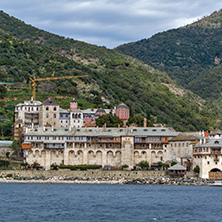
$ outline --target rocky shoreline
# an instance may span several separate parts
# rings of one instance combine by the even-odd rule
[[[214,180],[195,178],[170,178],[166,177],[148,178],[128,179],[130,178],[114,178],[104,177],[100,178],[78,177],[51,177],[47,178],[43,177],[37,177],[8,177],[0,178],[0,183],[48,183],[69,184],[120,184],[125,185],[123,184],[134,185],[176,185],[197,186],[207,186],[212,185],[216,182]]]

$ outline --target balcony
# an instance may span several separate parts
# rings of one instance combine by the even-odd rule
[[[214,158],[215,163],[216,162],[219,162],[219,158]]]
[[[25,123],[27,124],[28,123],[39,123],[39,119],[25,119]]]
[[[214,155],[221,155],[221,151],[211,151],[211,154]]]

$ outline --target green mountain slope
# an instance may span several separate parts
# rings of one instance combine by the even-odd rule
[[[121,102],[125,103],[130,107],[133,114],[151,115],[154,121],[162,123],[181,131],[190,130],[208,129],[215,126],[217,120],[219,115],[210,109],[208,105],[202,100],[190,92],[176,86],[174,82],[164,73],[154,69],[137,60],[116,51],[100,47],[54,35],[44,31],[35,28],[7,15],[4,12],[0,12],[0,50],[1,54],[0,63],[0,75],[1,81],[15,82],[18,87],[7,92],[6,104],[11,105],[15,104],[25,99],[29,99],[31,95],[31,90],[27,88],[30,76],[35,73],[37,77],[45,77],[50,76],[55,70],[55,76],[87,74],[89,78],[81,78],[78,80],[64,80],[39,83],[37,94],[37,99],[42,100],[49,96],[53,96],[63,106],[67,107],[72,96],[76,97],[81,108],[96,106],[113,107]]]
[[[177,80],[179,84],[180,84],[196,93],[196,85],[191,83],[197,78],[200,78],[201,73],[211,69],[221,63],[222,51],[222,42],[221,38],[222,32],[222,9],[218,12],[215,12],[211,15],[204,18],[190,25],[176,29],[171,30],[161,33],[155,35],[149,39],[144,39],[140,41],[123,45],[116,48],[119,51],[136,58],[160,70],[168,73],[171,78]]]

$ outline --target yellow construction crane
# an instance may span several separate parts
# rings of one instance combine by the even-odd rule
[[[66,79],[76,78],[83,77],[88,77],[88,75],[71,76],[55,77],[54,78],[54,73],[53,71],[52,77],[40,78],[35,78],[35,76],[34,72],[32,77],[30,77],[31,84],[33,88],[32,90],[33,92],[33,99],[35,102],[36,98],[36,82],[51,80]]]

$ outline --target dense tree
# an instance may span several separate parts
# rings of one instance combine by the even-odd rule
[[[109,127],[118,127],[118,125],[123,126],[123,124],[122,120],[118,117],[114,115],[110,114],[106,115],[104,115],[100,116],[97,120],[96,118],[96,125],[101,127],[102,126],[106,123],[106,126]]]
[[[7,15],[1,11],[0,14],[0,50],[1,54],[0,61],[2,81],[17,82],[24,84],[18,91],[11,91],[7,92],[7,106],[12,106],[19,102],[26,100],[31,97],[31,91],[27,88],[27,84],[31,75],[35,73],[37,77],[50,77],[55,70],[55,76],[76,75],[88,74],[89,78],[78,78],[78,81],[73,80],[61,80],[53,82],[56,86],[51,88],[53,90],[41,90],[37,87],[38,92],[37,96],[38,100],[44,101],[48,96],[55,96],[58,103],[64,108],[68,108],[71,96],[74,95],[78,102],[80,108],[87,108],[108,106],[112,108],[117,104],[123,102],[130,106],[132,115],[140,115],[148,117],[148,125],[150,116],[155,121],[159,121],[167,126],[171,126],[180,131],[207,129],[216,125],[221,116],[220,111],[215,104],[210,103],[206,103],[190,92],[184,91],[182,95],[173,94],[166,85],[175,85],[175,83],[164,73],[145,65],[140,61],[124,55],[114,50],[109,50],[104,47],[100,47],[54,35],[35,28]],[[175,70],[180,70],[180,64],[176,64],[169,54],[174,48],[165,47],[162,53],[158,53],[154,50],[147,50],[155,54],[153,64],[157,64],[159,60],[158,56],[163,56],[167,63],[174,65]],[[158,37],[153,43],[151,48],[158,49],[164,42]],[[177,60],[184,66],[189,65],[193,62],[186,58],[185,62],[180,59]],[[174,57],[178,57],[181,50],[176,50]],[[217,49],[217,56],[220,56],[220,50]],[[102,101],[101,96],[103,96],[107,102]],[[176,47],[175,42],[173,41],[172,47]],[[18,97],[20,101],[14,99],[14,97]],[[181,76],[188,75],[183,73]]]
[[[142,170],[148,170],[149,166],[149,163],[146,161],[142,161],[138,164],[139,168],[140,166]]]
[[[6,94],[7,90],[4,86],[0,84],[0,99],[3,99],[5,96],[5,92]]]

